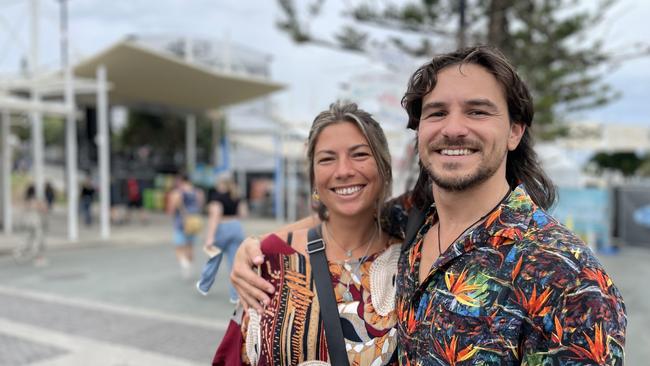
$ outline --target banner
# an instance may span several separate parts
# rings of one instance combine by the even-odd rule
[[[558,187],[559,199],[555,206],[551,210],[551,214],[562,223],[577,234],[592,250],[607,251],[611,251],[611,227],[613,207],[609,190],[594,188],[566,188]]]
[[[618,233],[621,240],[627,244],[637,246],[642,246],[650,248],[650,187],[620,187],[617,192]]]

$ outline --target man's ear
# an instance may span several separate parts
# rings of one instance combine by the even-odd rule
[[[510,124],[510,129],[508,139],[508,150],[511,151],[515,150],[520,142],[526,129],[526,124],[518,122],[514,122]]]

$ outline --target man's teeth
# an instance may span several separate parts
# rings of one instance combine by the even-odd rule
[[[441,152],[442,155],[458,156],[465,155],[469,155],[472,153],[471,150],[467,149],[442,149]]]
[[[352,186],[354,187],[336,188],[334,189],[335,193],[341,195],[350,195],[359,191],[362,189],[362,186]]]

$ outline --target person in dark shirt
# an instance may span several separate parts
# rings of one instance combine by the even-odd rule
[[[247,216],[247,207],[245,203],[240,197],[235,183],[227,173],[223,173],[217,178],[215,186],[209,190],[207,202],[208,214],[208,224],[203,249],[210,258],[204,267],[201,278],[196,285],[198,290],[205,295],[213,284],[216,277],[224,252],[227,256],[231,270],[236,251],[244,237],[244,232],[239,218]],[[235,303],[239,300],[237,293],[230,283],[230,302]]]
[[[80,199],[81,211],[84,222],[86,226],[90,226],[93,220],[92,215],[92,205],[94,197],[96,191],[91,179],[89,175],[88,175],[83,182],[81,188],[80,195]]]
[[[56,194],[54,188],[51,183],[48,180],[45,184],[44,190],[45,198],[47,206],[47,210],[51,212],[53,205],[56,198]]]

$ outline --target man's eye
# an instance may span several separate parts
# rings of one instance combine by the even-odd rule
[[[434,111],[436,112],[432,112],[426,115],[425,119],[437,119],[442,118],[448,114],[444,111]]]
[[[489,115],[489,113],[485,111],[481,110],[472,110],[467,114],[474,116],[484,116]]]

